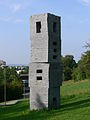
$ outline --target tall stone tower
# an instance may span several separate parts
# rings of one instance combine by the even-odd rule
[[[51,108],[55,108],[59,107],[60,103],[60,86],[62,83],[62,76],[61,57],[61,28],[60,17],[54,15],[49,13],[44,14],[36,15],[30,17],[30,30],[31,48],[31,56],[29,73],[30,81],[30,109],[38,109],[47,108],[47,109]]]

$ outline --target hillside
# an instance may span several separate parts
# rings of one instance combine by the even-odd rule
[[[84,80],[86,81],[75,82],[71,81],[67,82],[64,82],[62,87],[61,88],[61,106],[60,108],[55,110],[51,110],[47,111],[48,110],[34,111],[29,111],[29,101],[27,100],[25,100],[16,104],[16,105],[4,107],[0,107],[0,120],[90,120],[90,80]]]

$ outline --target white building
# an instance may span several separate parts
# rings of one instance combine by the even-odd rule
[[[6,66],[6,62],[2,60],[0,60],[0,65],[1,67]]]

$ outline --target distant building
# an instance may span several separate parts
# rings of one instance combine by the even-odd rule
[[[1,67],[6,66],[6,62],[2,60],[0,60],[0,65]]]
[[[21,72],[21,74],[25,72],[25,69],[29,66],[16,66],[16,70],[17,74],[20,74]]]
[[[29,75],[27,74],[21,74],[20,77],[22,81],[23,85],[23,96],[24,98],[28,98],[29,96],[30,89],[29,86]]]

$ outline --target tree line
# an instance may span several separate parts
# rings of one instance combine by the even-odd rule
[[[72,80],[78,81],[79,80],[89,79],[90,77],[90,50],[87,50],[86,52],[82,54],[81,58],[78,62],[77,64],[75,60],[74,61],[74,56],[72,55],[67,55],[64,57],[62,57],[63,72],[63,76],[62,74],[63,78],[63,81]]]
[[[62,75],[63,73],[62,77],[63,81],[72,80],[76,80],[74,81],[89,79],[90,77],[90,39],[89,42],[85,42],[87,43],[83,46],[88,50],[82,54],[81,58],[78,62],[77,64],[75,60],[74,61],[74,56],[72,55],[66,55],[64,58],[63,55],[61,59],[62,61],[63,70],[61,71],[63,71]]]
[[[6,99],[9,100],[19,99],[22,98],[23,88],[22,82],[19,75],[17,74],[16,69],[15,67],[10,67],[12,68],[8,67],[4,68],[0,67],[0,102],[4,101],[4,84],[5,78],[6,80]],[[6,76],[6,78],[4,77]],[[5,73],[5,76],[4,75]]]

